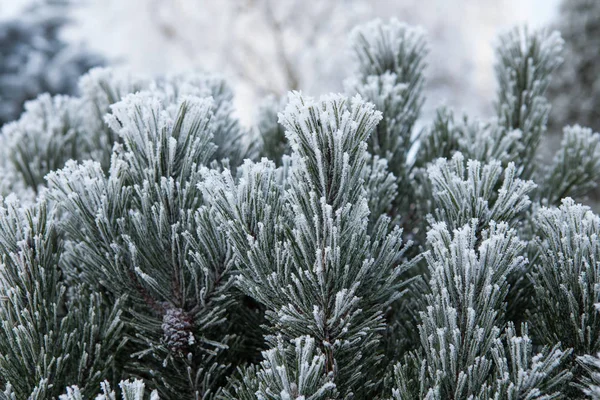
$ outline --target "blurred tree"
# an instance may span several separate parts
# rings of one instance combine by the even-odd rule
[[[551,152],[558,148],[560,141],[563,136],[563,126],[568,125],[579,124],[590,128],[595,132],[600,131],[600,54],[598,50],[600,46],[600,2],[596,0],[561,0],[559,17],[554,27],[559,30],[565,42],[564,62],[558,70],[548,90],[548,97],[552,106],[552,112],[549,117],[548,126],[549,132],[553,134],[548,136],[541,150],[547,149]],[[590,193],[587,201],[597,213],[600,209],[600,191],[596,189]]]
[[[99,55],[91,53],[79,46],[70,45],[61,39],[60,34],[62,29],[68,21],[65,14],[68,3],[64,1],[36,4],[24,10],[18,17],[0,22],[0,124],[17,119],[23,110],[24,103],[44,92],[55,94],[73,94],[76,90],[79,76],[94,66],[102,64],[103,60]]]
[[[283,95],[289,90],[300,88],[308,94],[317,95],[331,91],[342,91],[342,81],[351,71],[348,35],[353,27],[376,17],[387,19],[394,16],[403,22],[424,26],[431,43],[431,57],[427,59],[428,81],[424,89],[429,102],[424,105],[424,118],[431,119],[437,106],[443,102],[480,114],[491,114],[493,110],[480,98],[492,95],[494,78],[491,67],[493,54],[489,46],[499,27],[514,19],[514,10],[523,11],[516,0],[484,0],[477,2],[458,0],[451,3],[443,0],[324,0],[307,5],[304,0],[127,0],[89,0],[81,7],[73,8],[76,18],[80,23],[75,34],[89,41],[94,48],[111,58],[122,61],[135,71],[152,74],[180,71],[200,67],[225,73],[236,89],[238,109],[246,110],[241,119],[252,120],[252,105],[267,94]],[[467,17],[469,24],[456,24]],[[105,28],[108,23],[112,27],[109,32]]]
[[[550,87],[549,96],[552,102],[554,111],[550,120],[550,127],[559,133],[564,125],[577,123],[591,128],[595,131],[600,130],[600,54],[598,50],[600,46],[600,2],[596,0],[563,0],[561,4],[560,18],[556,27],[560,30],[565,42],[565,60],[563,65],[558,71],[554,84]]]

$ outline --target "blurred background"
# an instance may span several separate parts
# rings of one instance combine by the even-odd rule
[[[527,24],[533,28],[548,27],[560,29],[567,40],[569,55],[552,92],[553,105],[561,107],[550,130],[560,131],[559,125],[577,120],[598,130],[598,95],[592,91],[600,92],[598,73],[588,66],[587,74],[580,73],[586,58],[597,57],[600,34],[599,0],[560,0],[160,0],[64,0],[60,1],[0,0],[0,123],[17,118],[24,99],[35,97],[38,92],[73,93],[78,76],[94,65],[116,65],[125,67],[135,73],[152,75],[196,69],[218,72],[224,75],[236,90],[236,104],[239,116],[246,124],[251,124],[257,102],[267,94],[283,95],[290,89],[300,89],[310,94],[342,90],[342,83],[349,70],[348,34],[355,25],[371,19],[396,17],[402,21],[421,26],[428,34],[430,46],[427,75],[426,103],[422,120],[431,118],[434,109],[443,104],[472,115],[485,117],[490,114],[495,87],[493,67],[494,60],[493,45],[498,34],[516,24]],[[577,95],[582,106],[574,113],[567,109]],[[570,90],[576,94],[565,95]]]

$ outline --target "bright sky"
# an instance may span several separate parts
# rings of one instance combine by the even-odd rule
[[[0,19],[9,18],[19,13],[18,12],[22,9],[27,5],[32,3],[32,0],[0,0]]]
[[[537,26],[541,26],[554,19],[558,12],[558,6],[561,2],[558,0],[530,0],[531,5],[528,14],[529,20],[532,25]]]
[[[463,51],[471,54],[470,59],[472,66],[469,77],[470,90],[463,90],[463,99],[459,93],[452,93],[454,98],[444,99],[457,106],[465,111],[487,114],[486,108],[475,110],[481,99],[488,99],[494,92],[493,64],[494,56],[492,44],[499,32],[518,24],[526,24],[532,27],[540,27],[548,24],[556,17],[560,0],[499,0],[495,3],[485,3],[478,0],[445,0],[444,6],[453,11],[446,16],[436,15],[432,19],[455,18],[460,21],[447,21],[451,24],[461,24],[460,28],[466,36]],[[95,51],[106,52],[109,57],[117,56],[135,71],[145,73],[165,72],[164,69],[174,69],[180,64],[175,56],[165,57],[162,51],[155,52],[154,59],[143,43],[136,43],[141,40],[149,41],[154,48],[157,44],[148,39],[153,28],[147,24],[154,23],[140,17],[128,22],[127,18],[115,18],[110,24],[121,24],[120,28],[116,28],[109,31],[105,29],[108,19],[112,20],[110,13],[117,13],[122,17],[133,10],[126,5],[141,4],[130,0],[112,1],[121,7],[108,9],[102,19],[95,15],[87,19],[82,29],[74,25],[71,33],[76,40],[84,40]],[[29,4],[40,0],[0,0],[0,19],[12,17]],[[243,103],[243,88],[236,87],[237,101]],[[196,0],[184,0],[194,5]],[[476,98],[476,105],[468,102]],[[392,0],[382,0],[383,5]],[[465,20],[470,21],[467,26],[463,25]],[[128,36],[130,43],[123,43]],[[124,54],[110,54],[119,51]],[[444,51],[443,47],[434,51]]]

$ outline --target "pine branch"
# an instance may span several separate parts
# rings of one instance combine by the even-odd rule
[[[377,20],[356,28],[351,35],[351,44],[355,57],[356,70],[353,76],[345,82],[346,91],[353,94],[357,93],[374,104],[376,109],[382,112],[383,118],[367,140],[368,150],[371,154],[388,160],[389,169],[397,178],[399,182],[398,201],[406,208],[411,194],[408,183],[408,176],[412,168],[408,155],[413,143],[413,127],[419,115],[424,101],[423,93],[425,58],[428,51],[426,42],[422,31],[403,24],[394,18],[387,23]]]
[[[124,342],[120,302],[115,302],[112,306],[105,303],[100,294],[91,294],[87,288],[79,286],[66,287],[59,268],[63,246],[53,220],[53,215],[44,202],[25,210],[13,199],[8,199],[0,206],[0,250],[2,257],[0,280],[0,293],[2,300],[0,311],[0,384],[6,386],[7,397],[37,399],[56,398],[68,384],[78,383],[82,385],[81,392],[90,394],[104,377],[114,376],[120,370],[115,364],[117,355]]]
[[[577,126],[564,128],[564,135],[560,150],[556,154],[553,163],[545,175],[540,196],[549,205],[557,205],[564,197],[581,197],[588,193],[596,187],[600,178],[600,134],[592,133],[591,129],[584,128]]]
[[[240,265],[239,284],[243,291],[265,305],[271,333],[268,342],[275,346],[275,335],[281,336],[284,343],[307,335],[313,338],[325,358],[321,376],[329,376],[342,395],[362,396],[372,392],[378,383],[372,376],[379,361],[376,342],[384,326],[381,306],[393,302],[402,292],[401,274],[411,265],[403,261],[404,250],[399,229],[389,230],[389,219],[381,218],[368,237],[368,210],[362,178],[365,165],[366,139],[380,117],[373,107],[357,99],[351,101],[341,96],[324,97],[318,101],[293,94],[285,111],[280,116],[293,152],[291,169],[287,184],[281,178],[283,171],[264,159],[260,164],[245,163],[236,182],[229,173],[211,175],[203,187],[205,197],[219,209]],[[349,360],[362,360],[354,365]]]
[[[65,96],[50,97],[47,93],[37,99],[26,103],[24,112],[19,120],[4,126],[2,130],[1,143],[3,158],[4,168],[13,171],[19,181],[23,182],[37,193],[44,182],[44,176],[51,171],[62,168],[67,160],[85,158],[89,155],[83,134],[77,124],[78,112],[82,102],[78,99]]]
[[[495,106],[500,125],[504,127],[505,135],[514,130],[520,130],[521,136],[518,144],[511,153],[513,161],[520,160],[521,174],[524,178],[531,178],[535,168],[535,155],[542,136],[545,131],[550,107],[547,100],[544,96],[550,81],[550,75],[562,61],[560,55],[563,43],[558,32],[535,31],[530,33],[526,28],[512,30],[500,37],[500,43],[496,51],[498,59],[495,69],[499,85]]]
[[[561,342],[563,346],[573,348],[574,355],[594,354],[600,350],[600,318],[594,305],[600,297],[599,277],[597,270],[600,254],[600,243],[597,238],[600,227],[600,219],[588,207],[577,204],[568,198],[563,200],[560,208],[543,208],[538,212],[535,220],[537,232],[540,236],[536,241],[540,260],[535,264],[530,276],[535,291],[530,316],[536,336],[543,344],[551,344]],[[557,318],[558,314],[564,318]]]
[[[585,355],[578,358],[578,362],[586,371],[588,375],[583,378],[578,384],[578,387],[582,389],[585,395],[594,400],[600,399],[600,359],[598,355],[594,356],[590,355]]]
[[[419,349],[410,353],[395,369],[395,388],[392,395],[396,399],[427,398],[432,399],[465,399],[469,398],[506,399],[530,395],[536,398],[554,398],[559,396],[558,387],[570,378],[570,374],[560,368],[569,353],[561,351],[556,347],[533,356],[531,343],[524,327],[524,336],[518,338],[511,324],[507,330],[507,344],[503,343],[501,332],[504,325],[503,307],[509,288],[507,278],[511,272],[524,266],[528,260],[522,256],[525,245],[505,223],[493,223],[481,232],[481,241],[477,240],[477,219],[457,230],[451,234],[444,223],[435,224],[428,234],[429,251],[425,255],[431,274],[430,291],[426,298],[427,306],[421,314],[422,322],[419,326],[421,345]]]
[[[260,153],[261,157],[265,157],[275,162],[277,166],[281,166],[283,156],[290,153],[291,149],[285,137],[285,130],[278,122],[278,113],[283,110],[285,103],[277,99],[273,96],[267,96],[261,103],[258,108],[256,129],[261,140],[261,146]]]
[[[133,372],[156,383],[163,396],[185,393],[197,398],[210,398],[218,391],[227,368],[227,342],[231,340],[231,328],[227,322],[227,309],[231,302],[232,269],[231,254],[222,234],[210,217],[211,209],[202,206],[201,194],[197,188],[202,164],[208,163],[215,147],[212,141],[212,100],[186,96],[175,104],[163,102],[161,95],[141,91],[113,105],[107,121],[123,142],[123,148],[117,147],[108,176],[104,175],[100,164],[88,162],[79,166],[71,161],[64,170],[51,173],[48,177],[50,187],[49,196],[58,202],[67,215],[63,225],[70,243],[68,259],[72,274],[114,297],[128,295],[126,320],[130,331],[131,354],[139,360],[129,362],[127,366]],[[210,242],[210,251],[203,246]]]
[[[132,381],[129,380],[125,381],[121,381],[119,385],[121,393],[121,400],[143,400],[146,398],[145,393],[145,384],[140,380],[136,380]],[[58,400],[86,400],[86,398],[77,386],[67,387],[67,393],[60,396]],[[109,383],[105,381],[101,385],[102,394],[97,396],[95,400],[116,400],[117,398],[115,393],[111,388]],[[149,400],[159,400],[158,392],[154,389],[149,396]]]
[[[462,153],[456,153],[451,160],[439,159],[427,169],[432,186],[433,208],[433,215],[430,219],[438,221],[444,221],[450,229],[455,229],[469,222],[473,219],[477,219],[480,229],[487,226],[491,221],[504,221],[513,226],[519,221],[519,217],[529,206],[531,202],[528,195],[536,185],[531,181],[524,181],[518,178],[515,164],[510,162],[504,171],[499,161],[492,161],[486,164],[473,160],[465,161]]]
[[[232,382],[232,392],[225,391],[225,399],[251,400],[256,399],[290,399],[325,400],[338,397],[336,387],[331,378],[323,375],[325,357],[320,351],[313,338],[309,337],[302,337],[294,340],[290,343],[285,343],[282,339],[278,338],[277,346],[262,353],[264,360],[257,366],[253,365],[239,372],[243,377]]]

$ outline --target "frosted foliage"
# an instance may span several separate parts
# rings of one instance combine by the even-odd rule
[[[244,130],[233,115],[233,93],[225,81],[219,75],[197,72],[171,74],[157,78],[153,80],[136,77],[124,70],[118,70],[98,67],[82,78],[80,85],[84,101],[90,109],[87,111],[96,115],[95,126],[87,127],[90,131],[94,129],[105,130],[107,144],[110,148],[117,139],[112,136],[112,131],[105,128],[103,122],[104,115],[111,111],[111,106],[124,98],[129,94],[141,91],[150,91],[175,113],[177,110],[178,104],[187,97],[207,98],[212,96],[211,110],[215,117],[211,122],[214,135],[213,140],[217,146],[214,159],[230,158],[234,165],[241,162],[242,158],[249,154],[249,144],[245,143]],[[93,117],[87,120],[94,121]]]
[[[29,208],[22,208],[14,196],[0,202],[0,249],[3,255],[0,267],[0,295],[4,305],[0,309],[0,376],[12,398],[44,399],[57,397],[65,386],[73,382],[81,382],[83,393],[90,393],[105,375],[109,374],[116,357],[115,353],[123,342],[123,324],[120,319],[119,302],[113,307],[104,303],[101,295],[91,293],[76,284],[71,287],[67,297],[67,289],[59,268],[63,247],[51,212],[43,202]]]
[[[495,69],[498,86],[495,103],[496,117],[488,121],[464,117],[457,119],[451,110],[442,107],[438,110],[431,126],[425,129],[416,158],[416,164],[420,167],[424,167],[438,157],[452,157],[455,152],[460,152],[468,159],[475,159],[485,162],[499,161],[504,165],[513,161],[517,169],[517,175],[523,179],[537,178],[540,173],[539,163],[536,157],[537,149],[545,131],[550,107],[545,95],[552,73],[561,62],[562,40],[557,32],[549,32],[544,30],[530,31],[525,28],[515,28],[500,37],[496,50],[496,62]]]
[[[274,161],[277,165],[281,165],[283,156],[290,153],[290,146],[285,137],[285,130],[278,122],[278,113],[282,111],[285,106],[284,98],[280,100],[273,96],[267,96],[259,105],[257,115],[256,129],[261,140],[260,155]]]
[[[572,378],[572,374],[567,370],[561,367],[570,356],[570,351],[561,350],[559,344],[549,349],[544,347],[540,353],[534,353],[534,343],[528,332],[527,325],[522,326],[519,336],[514,326],[510,321],[506,330],[506,344],[502,348],[499,342],[493,352],[494,360],[498,370],[497,374],[498,378],[493,387],[484,398],[495,399],[515,399],[519,398],[532,399],[547,399],[560,398],[565,384]]]
[[[246,142],[250,139],[245,130],[234,116],[233,101],[233,91],[220,75],[196,72],[190,73],[169,74],[158,80],[151,85],[151,89],[162,93],[169,102],[176,104],[187,96],[202,97],[200,98],[213,97],[212,112],[214,116],[211,121],[213,136],[213,141],[217,146],[213,158],[217,160],[228,158],[233,166],[240,164],[244,158],[251,155],[254,150],[252,144]]]
[[[280,116],[280,123],[286,128],[286,136],[290,143],[294,154],[301,158],[300,162],[304,167],[297,170],[297,180],[318,198],[322,198],[335,209],[348,202],[354,202],[359,193],[360,173],[365,162],[364,155],[366,150],[365,141],[381,118],[381,112],[375,111],[372,104],[366,103],[359,97],[354,97],[350,103],[346,97],[332,95],[323,98],[317,102],[310,98],[304,98],[295,93],[290,96],[290,101]]]
[[[481,231],[481,240],[477,239],[477,220],[450,233],[444,223],[435,224],[428,233],[427,243],[430,249],[425,256],[431,275],[430,292],[426,297],[426,308],[421,314],[419,329],[421,348],[408,354],[403,363],[396,366],[394,399],[422,398],[435,399],[501,398],[508,399],[529,395],[533,398],[546,395],[553,399],[563,382],[570,378],[570,374],[559,367],[568,354],[557,347],[535,355],[525,327],[521,337],[516,336],[514,328],[510,323],[506,331],[506,343],[502,338],[503,315],[502,311],[509,287],[507,278],[510,273],[523,267],[528,260],[522,255],[525,245],[505,223],[491,223],[489,228]]]
[[[527,261],[521,254],[525,244],[519,240],[514,230],[509,229],[507,224],[503,223],[497,224],[492,222],[489,227],[481,232],[481,240],[478,246],[477,224],[475,219],[472,223],[456,230],[451,234],[443,222],[435,224],[429,232],[427,240],[432,249],[425,256],[432,276],[431,283],[433,297],[438,296],[447,296],[451,303],[463,310],[475,309],[471,302],[476,302],[482,304],[489,303],[489,307],[495,313],[495,308],[503,301],[503,297],[494,293],[499,290],[504,292],[507,288],[505,278],[512,270],[522,267]],[[475,295],[484,296],[476,301]]]
[[[26,103],[25,111],[19,120],[5,125],[2,130],[1,143],[3,168],[20,178],[16,182],[23,182],[26,186],[38,191],[40,186],[44,185],[44,176],[51,171],[62,167],[67,160],[74,158],[83,158],[87,156],[85,138],[79,130],[76,121],[80,103],[78,99],[65,96],[58,96],[54,97],[44,94],[37,99]]]
[[[534,167],[534,157],[542,136],[546,129],[546,124],[550,107],[547,100],[544,96],[550,81],[550,75],[562,61],[560,54],[562,50],[563,42],[558,32],[539,31],[529,32],[526,28],[514,29],[500,37],[497,53],[498,58],[495,68],[498,84],[497,97],[495,105],[497,116],[507,132],[518,129],[521,133],[519,144],[514,150],[513,156],[515,161],[520,159],[524,166],[524,173],[526,177],[530,176]]]
[[[233,387],[235,394],[226,392],[226,398],[245,400],[257,399],[264,400],[322,400],[334,398],[338,395],[335,384],[331,381],[332,377],[325,374],[325,357],[316,345],[314,339],[310,337],[300,337],[287,344],[280,337],[277,342],[277,346],[262,353],[264,360],[257,366],[251,366],[245,370],[243,380],[233,382]]]
[[[485,162],[496,160],[506,163],[512,160],[512,150],[517,146],[523,134],[518,130],[506,131],[494,121],[489,122],[476,119],[470,121],[465,115],[461,120],[456,120],[454,114],[450,109],[443,107],[437,110],[436,115],[431,125],[426,128],[420,139],[420,145],[416,162],[421,168],[439,157],[450,158],[457,152],[461,152],[467,159],[473,159]]]
[[[600,297],[600,277],[598,273],[600,254],[600,241],[598,237],[600,230],[600,218],[587,207],[576,203],[568,198],[563,200],[560,208],[541,208],[536,218],[536,227],[540,235],[539,241],[540,254],[539,261],[535,265],[530,277],[535,293],[531,314],[537,336],[548,342],[561,341],[564,346],[572,347],[576,355],[594,354],[600,350],[600,321],[595,305]],[[570,318],[556,318],[555,315],[564,315]]]
[[[449,109],[445,107],[440,107],[436,112],[435,116],[430,124],[423,132],[420,138],[418,150],[415,163],[419,167],[423,168],[429,163],[439,158],[451,158],[456,151],[464,151],[460,142],[464,136],[462,129],[463,125],[459,123],[455,123],[454,113]]]
[[[213,100],[185,95],[174,104],[165,101],[161,93],[144,91],[128,96],[111,106],[112,111],[105,119],[124,144],[117,146],[107,175],[98,162],[86,161],[79,165],[71,160],[63,169],[49,174],[49,196],[64,210],[70,210],[62,225],[67,234],[68,244],[65,260],[71,274],[92,287],[117,297],[128,295],[128,317],[137,319],[130,338],[133,356],[144,361],[131,366],[160,389],[161,396],[171,396],[175,393],[203,393],[211,396],[226,367],[215,358],[227,349],[229,325],[225,317],[229,306],[233,314],[232,296],[231,257],[225,238],[219,230],[210,208],[203,206],[197,186],[201,178],[200,170],[210,159],[215,149],[211,125]]]
[[[585,368],[589,376],[585,377],[582,381],[582,388],[584,393],[590,398],[594,400],[600,399],[600,358],[598,354],[594,356],[590,355],[586,355],[578,358],[579,363]]]
[[[241,169],[237,185],[229,173],[210,175],[203,186],[205,197],[219,208],[241,265],[238,283],[245,292],[265,305],[272,330],[288,341],[307,335],[313,338],[325,356],[324,374],[332,374],[332,380],[342,393],[368,393],[374,389],[374,382],[360,380],[379,362],[373,352],[377,345],[377,332],[382,326],[381,304],[388,304],[399,297],[402,285],[399,276],[410,265],[402,262],[403,252],[400,229],[390,230],[388,219],[382,219],[374,228],[371,238],[367,234],[369,210],[362,179],[365,163],[366,139],[381,115],[357,97],[351,100],[340,95],[323,97],[319,101],[293,94],[285,110],[280,116],[292,149],[292,163],[289,189],[284,191],[273,163],[264,160],[258,164],[247,162]],[[359,357],[363,360],[362,366],[354,365],[348,361]],[[350,238],[339,233],[352,231]]]
[[[108,68],[94,68],[82,77],[79,82],[79,89],[84,100],[91,109],[90,111],[97,114],[98,120],[110,111],[110,105],[116,103],[128,94],[133,93],[147,88],[150,84],[150,80],[134,75],[127,71],[122,69]]]
[[[146,79],[113,69],[94,69],[81,80],[81,97],[43,95],[29,104],[20,119],[3,127],[0,165],[2,190],[15,192],[0,201],[0,399],[128,399],[262,400],[355,399],[558,399],[597,394],[600,339],[598,260],[600,220],[589,208],[563,196],[585,197],[599,176],[598,133],[576,125],[566,128],[562,146],[550,165],[543,167],[531,150],[544,134],[548,110],[545,89],[559,58],[560,39],[554,34],[513,29],[499,43],[497,117],[487,120],[460,117],[443,107],[421,136],[415,124],[423,100],[425,41],[422,32],[393,20],[359,26],[352,37],[356,66],[344,93],[314,97],[291,91],[286,101],[272,96],[259,107],[259,124],[250,128],[240,126],[232,106],[233,92],[220,76],[198,72],[172,74]],[[261,1],[275,22],[294,8]]]
[[[521,213],[527,209],[531,202],[528,195],[536,185],[531,181],[525,181],[518,179],[514,163],[509,163],[504,170],[500,162],[495,161],[485,164],[475,160],[465,161],[462,153],[456,153],[451,160],[439,159],[429,167],[427,171],[431,182],[434,208],[433,218],[438,221],[444,221],[451,229],[455,229],[475,218],[480,227],[485,227],[491,221],[503,221],[514,224]]]
[[[181,74],[172,74],[152,79],[137,77],[125,70],[106,68],[95,68],[82,78],[80,84],[83,105],[81,125],[91,143],[93,159],[101,162],[105,169],[109,168],[111,151],[114,143],[122,141],[117,134],[118,129],[112,129],[105,124],[105,115],[112,115],[112,105],[124,99],[129,95],[142,91],[150,92],[174,118],[182,101],[191,98],[207,98],[212,97],[211,112],[214,117],[210,121],[213,142],[217,145],[211,157],[215,159],[229,158],[233,165],[237,165],[245,157],[250,155],[251,147],[245,140],[245,131],[234,116],[232,90],[219,75],[196,72]]]
[[[395,73],[400,82],[405,82],[406,78],[416,73],[420,69],[425,45],[424,33],[422,29],[412,27],[402,23],[393,17],[389,22],[384,24],[381,20],[376,20],[355,29],[351,35],[351,39],[354,43],[354,48],[358,72],[364,77],[382,75],[387,72]]]
[[[121,117],[128,124],[135,123],[126,108],[136,108],[130,104],[139,104],[141,112],[137,117],[140,122],[159,107],[165,109],[155,122],[165,127],[178,117],[178,113],[181,103],[186,108],[196,109],[194,104],[204,102],[203,111],[206,121],[197,128],[211,132],[201,140],[209,140],[221,146],[213,146],[207,155],[212,159],[226,157],[235,165],[250,151],[239,140],[243,130],[233,116],[231,106],[232,94],[221,78],[201,73],[168,76],[155,81],[133,77],[125,71],[97,67],[85,75],[80,82],[82,97],[52,96],[45,94],[27,104],[25,111],[19,120],[6,125],[2,131],[2,162],[0,166],[4,177],[2,184],[3,193],[17,192],[22,199],[31,199],[45,187],[45,176],[50,172],[63,167],[69,159],[81,160],[90,159],[100,162],[104,170],[109,170],[113,146],[128,140],[128,146],[132,145],[131,126],[122,127],[113,121]],[[169,157],[184,158],[181,149],[203,149],[203,145],[189,147],[183,136],[180,140],[180,150],[168,149],[168,144],[162,143],[157,149],[151,144],[144,150],[159,152],[152,157],[161,157],[161,152],[175,151]],[[203,163],[208,161],[197,153],[187,154],[187,163]],[[147,140],[142,132],[135,149],[144,147]],[[191,123],[191,112],[184,122]],[[138,93],[143,89],[144,94]]]
[[[182,183],[188,180],[200,164],[206,163],[214,148],[210,141],[213,135],[210,126],[212,100],[192,97],[184,97],[177,106],[168,103],[164,104],[159,97],[150,92],[141,92],[126,97],[111,107],[112,111],[106,118],[107,124],[120,136],[128,153],[129,164],[137,182],[145,177],[151,181],[155,181],[163,177],[175,178]]]
[[[406,198],[410,192],[405,190],[410,168],[408,155],[413,143],[413,126],[419,115],[424,101],[423,92],[425,59],[427,48],[423,32],[401,23],[395,18],[386,23],[377,20],[358,27],[351,33],[351,44],[355,60],[355,73],[345,82],[346,92],[357,93],[375,105],[376,109],[382,112],[382,119],[367,140],[369,153],[388,160],[389,168],[403,184],[399,185],[399,194]]]
[[[94,397],[95,400],[115,400],[119,399],[126,400],[159,400],[160,398],[155,390],[151,392],[149,396],[145,396],[145,385],[142,380],[128,380],[126,381],[121,381],[119,385],[121,394],[121,396],[117,396],[108,382],[104,382],[100,385],[102,393]],[[77,386],[67,387],[66,394],[60,395],[59,400],[92,400],[93,397],[84,397]]]
[[[597,187],[597,183],[600,178],[600,134],[593,133],[591,129],[576,125],[572,127],[565,127],[561,147],[557,152],[551,165],[546,173],[542,187],[542,196],[550,204],[555,204],[565,197],[581,197]]]
[[[392,173],[388,171],[388,163],[386,159],[375,156],[367,160],[363,173],[364,185],[366,189],[370,214],[370,219],[375,220],[386,213],[393,210],[393,203],[395,199],[398,188],[396,178]]]

